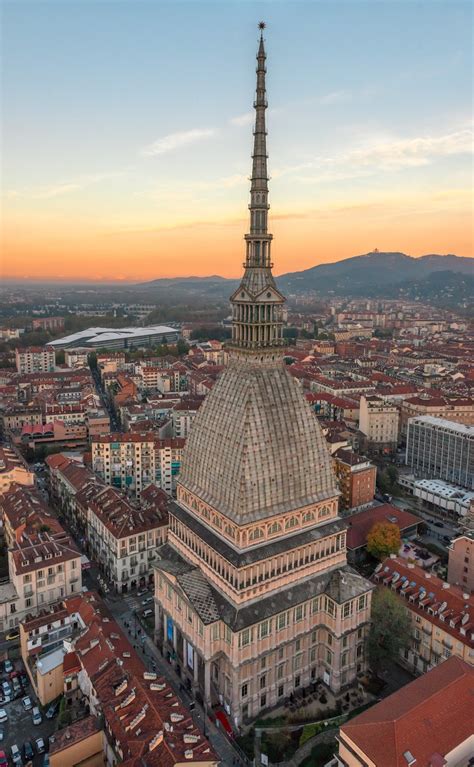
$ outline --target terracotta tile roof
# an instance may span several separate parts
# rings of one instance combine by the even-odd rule
[[[418,614],[460,642],[474,649],[474,594],[468,594],[457,586],[448,584],[416,565],[411,566],[401,557],[387,559],[382,564],[380,570],[373,575],[372,580],[394,590],[407,604],[409,610]]]
[[[355,549],[366,545],[367,541],[367,537],[374,524],[381,522],[392,523],[397,525],[403,535],[403,530],[417,524],[420,524],[422,520],[409,512],[401,510],[390,504],[383,504],[352,515],[347,518],[348,525],[347,536],[346,540],[348,549]]]
[[[342,741],[347,736],[378,767],[408,767],[407,751],[414,757],[416,767],[432,767],[446,763],[438,758],[445,756],[472,736],[474,704],[474,668],[454,656],[412,682],[341,727],[340,734]]]
[[[55,732],[53,737],[49,738],[49,751],[50,755],[58,753],[69,748],[75,744],[87,738],[101,730],[99,720],[93,716],[89,716],[75,723]]]

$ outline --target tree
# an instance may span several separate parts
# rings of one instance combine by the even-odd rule
[[[181,356],[185,355],[189,351],[189,347],[183,339],[178,339],[176,346],[176,350],[178,355]]]
[[[397,525],[389,522],[380,522],[374,524],[367,536],[367,552],[381,561],[392,554],[398,554],[401,544],[400,530]]]
[[[390,483],[390,486],[393,488],[396,484],[398,480],[398,471],[395,465],[391,464],[389,464],[386,470],[386,474]]]
[[[380,587],[373,593],[371,614],[372,622],[367,642],[367,649],[369,661],[372,669],[377,672],[387,660],[397,660],[401,651],[409,648],[411,641],[411,622],[408,614],[404,606],[393,592],[384,587]]]

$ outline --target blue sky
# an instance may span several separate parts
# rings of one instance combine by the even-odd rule
[[[472,5],[467,2],[338,2],[166,2],[135,0],[131,2],[22,2],[3,2],[3,180],[10,260],[16,254],[23,271],[31,264],[31,241],[11,234],[20,227],[36,234],[41,252],[57,252],[57,232],[80,232],[85,250],[102,236],[137,233],[137,274],[170,273],[170,264],[161,263],[158,234],[157,262],[151,264],[141,233],[182,227],[183,237],[175,239],[177,272],[185,273],[193,251],[185,228],[198,223],[229,225],[229,237],[234,237],[233,223],[244,219],[247,197],[258,20],[267,21],[268,117],[272,205],[276,220],[294,219],[282,226],[283,262],[287,264],[292,238],[297,244],[300,265],[354,255],[363,244],[358,233],[344,247],[339,235],[331,240],[329,227],[321,227],[327,255],[303,247],[297,217],[316,211],[310,230],[317,239],[320,216],[334,217],[334,228],[353,227],[353,217],[336,216],[333,211],[360,206],[393,205],[413,237],[385,243],[416,255],[438,249],[408,215],[445,216],[445,231],[453,233],[440,246],[466,256],[471,245],[467,232],[472,168],[469,155],[472,120]],[[218,252],[214,261],[204,262],[202,272],[219,271]],[[381,235],[371,219],[368,232]],[[51,270],[57,269],[56,255],[51,257]],[[198,252],[206,245],[197,236]],[[386,230],[394,229],[393,214]]]

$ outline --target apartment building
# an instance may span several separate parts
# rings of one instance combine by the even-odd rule
[[[399,414],[398,409],[395,405],[390,404],[380,397],[375,395],[362,395],[360,401],[360,405],[359,428],[365,438],[364,442],[368,451],[375,453],[391,453],[396,449],[398,437],[398,432]]]
[[[361,456],[357,453],[344,448],[339,448],[334,454],[333,458],[335,471],[341,493],[340,500],[340,510],[344,511],[365,506],[373,501],[375,490],[377,468],[365,457]]]
[[[405,441],[407,432],[408,422],[410,418],[428,415],[467,425],[474,425],[474,399],[466,397],[451,397],[439,396],[421,395],[408,398],[401,403],[400,416],[400,438]]]
[[[422,416],[413,418],[408,421],[406,452],[406,464],[411,467],[417,476],[438,479],[472,490],[474,489],[474,426],[468,426],[432,416]]]
[[[457,585],[468,592],[474,592],[474,530],[466,529],[463,533],[451,540],[448,550],[449,557],[448,562],[448,582]]]
[[[186,438],[189,434],[193,422],[196,415],[204,400],[204,397],[194,398],[185,398],[176,404],[173,409],[171,415],[172,420],[173,436],[179,438]]]
[[[109,434],[94,437],[91,442],[92,454],[92,466],[97,475],[110,485],[137,497],[149,484],[156,484],[170,494],[176,489],[176,479],[180,469],[182,452],[184,447],[184,439],[158,439],[155,432],[129,432]]]
[[[33,614],[70,594],[80,592],[82,584],[81,567],[81,554],[73,541],[38,495],[32,488],[14,485],[1,499],[0,506],[8,552],[9,583],[2,586],[0,596],[0,630],[8,626],[15,626],[29,613]]]
[[[99,565],[100,569],[116,593],[125,593],[130,590],[153,582],[153,566],[157,557],[156,549],[166,542],[168,525],[168,496],[157,488],[154,496],[150,493],[146,498],[146,503],[139,508],[133,505],[119,492],[111,487],[106,487],[100,491],[89,495],[87,503],[87,537],[89,554]]]
[[[410,563],[399,557],[393,557],[380,564],[373,576],[373,581],[382,587],[391,589],[405,606],[411,618],[411,646],[405,650],[401,660],[413,673],[424,673],[452,655],[461,659],[470,665],[474,665],[474,596],[465,589],[446,582],[416,565]]]
[[[53,372],[55,369],[55,350],[47,347],[27,347],[25,348],[17,348],[15,352],[16,364],[17,372],[21,374],[36,373]]]

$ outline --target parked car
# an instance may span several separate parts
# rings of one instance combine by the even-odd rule
[[[34,725],[38,725],[42,723],[42,716],[40,711],[38,707],[34,706],[32,710],[32,720]]]
[[[8,767],[8,760],[4,751],[0,751],[0,767]]]
[[[4,723],[4,722],[8,721],[8,716],[5,710],[4,709],[0,709],[0,723]]]
[[[13,691],[15,697],[19,697],[23,692],[20,682],[19,678],[20,677],[16,676],[12,679],[12,683]]]
[[[0,707],[6,705],[11,702],[12,698],[10,695],[1,695],[0,698]]]
[[[11,641],[15,640],[19,638],[19,629],[14,628],[6,634],[5,638],[7,641]]]
[[[57,714],[59,710],[60,704],[60,700],[58,699],[50,704],[49,708],[46,712],[46,718],[49,719],[53,719]]]
[[[49,753],[48,755],[47,751],[44,755],[43,760],[43,767],[50,767]]]
[[[1,685],[2,689],[2,692],[4,696],[12,697],[12,689],[9,682],[5,680],[3,680]]]
[[[439,528],[445,527],[441,521],[434,521],[433,524],[435,526]]]
[[[21,673],[20,676],[20,681],[24,689],[25,688],[27,687],[29,683],[29,679],[26,673]]]
[[[144,605],[144,606],[153,602],[154,598],[153,596],[150,596],[142,600],[142,605]]]
[[[0,742],[3,741],[5,733],[3,727],[0,727]]]
[[[4,670],[5,673],[9,674],[14,671],[14,667],[12,662],[8,659],[6,659],[3,664]]]
[[[35,747],[37,754],[41,754],[45,752],[46,748],[44,738],[40,737],[35,740]]]
[[[443,542],[447,544],[450,544],[451,542],[451,538],[449,536],[445,535],[442,538]]]
[[[27,711],[31,710],[33,706],[31,699],[29,696],[27,696],[23,698],[22,703],[24,710]]]
[[[23,764],[21,753],[17,745],[13,744],[10,749],[12,762],[13,762],[13,765],[17,765],[19,766]]]
[[[23,748],[24,756],[25,761],[31,761],[34,757],[34,750],[32,745],[30,741],[26,741],[24,744]]]
[[[147,587],[142,589],[139,589],[137,592],[137,596],[140,597],[145,595],[148,591]]]
[[[151,609],[145,609],[142,614],[143,618],[147,618],[152,616],[153,614],[153,610]]]

